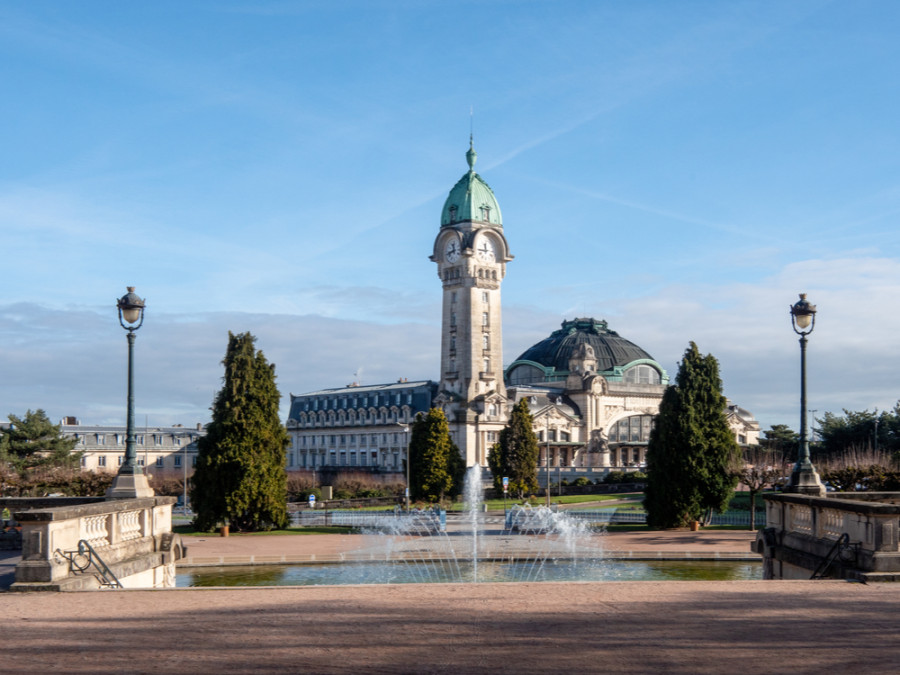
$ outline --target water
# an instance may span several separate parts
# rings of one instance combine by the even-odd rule
[[[367,562],[351,563],[196,568],[178,573],[176,587],[283,586],[430,583],[463,583],[457,572],[435,563]],[[477,583],[530,581],[539,582],[589,581],[594,582],[692,580],[702,581],[723,580],[762,580],[762,564],[757,562],[656,561],[645,562],[605,560],[593,565],[573,565],[567,562],[547,561],[535,574],[532,565],[482,560],[478,562]],[[462,563],[457,570],[461,576],[470,575],[468,581],[475,582],[471,563]]]

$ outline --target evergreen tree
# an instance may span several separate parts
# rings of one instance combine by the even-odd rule
[[[659,527],[687,526],[692,520],[700,520],[707,509],[721,511],[726,508],[738,479],[735,468],[739,463],[739,450],[725,418],[725,403],[717,360],[711,355],[702,356],[692,341],[680,365],[675,384],[668,387],[664,393],[655,427],[651,433],[647,449],[648,476],[644,501],[649,525]]]
[[[532,417],[528,409],[528,401],[523,398],[513,408],[507,426],[501,431],[499,442],[491,449],[488,460],[493,476],[495,489],[502,490],[502,477],[509,477],[509,488],[519,499],[523,499],[526,493],[534,492],[538,489],[537,476],[537,464],[539,453],[537,438],[533,430]]]
[[[198,529],[209,530],[221,523],[230,525],[238,530],[254,530],[278,528],[287,526],[285,452],[288,441],[287,433],[279,419],[280,396],[275,381],[274,365],[267,362],[262,352],[255,349],[255,337],[248,333],[236,335],[229,332],[229,342],[223,363],[225,370],[222,389],[217,393],[212,406],[212,421],[207,428],[207,434],[199,440],[197,464],[191,483],[191,498],[196,515],[195,524]]]
[[[764,438],[760,440],[759,445],[768,451],[780,453],[791,459],[796,459],[799,440],[799,435],[787,425],[783,424],[772,425],[770,429],[764,431]]]
[[[451,441],[448,422],[442,410],[432,407],[427,414],[419,413],[412,427],[409,447],[410,459],[410,499],[433,503],[442,501],[454,487],[458,487],[461,482],[461,469],[463,462],[458,449]]]
[[[826,412],[822,418],[816,420],[818,433],[821,438],[821,449],[824,456],[831,458],[841,457],[850,452],[856,453],[873,450],[890,453],[900,453],[900,401],[890,411],[850,411],[844,408],[842,416]]]
[[[14,469],[22,474],[28,470],[40,467],[45,468],[73,468],[78,467],[82,453],[73,451],[77,442],[76,438],[62,435],[60,425],[53,425],[41,408],[36,411],[28,410],[23,418],[10,414],[8,418],[11,425],[0,434],[0,462],[8,463]]]

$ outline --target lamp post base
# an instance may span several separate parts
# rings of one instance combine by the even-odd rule
[[[789,484],[784,488],[783,492],[788,493],[804,494],[815,496],[826,496],[826,490],[816,470],[811,465],[807,467],[794,467]]]
[[[155,492],[150,486],[146,475],[142,473],[136,474],[118,474],[110,487],[107,491],[105,496],[107,500],[118,499],[128,499],[150,497],[154,496]]]

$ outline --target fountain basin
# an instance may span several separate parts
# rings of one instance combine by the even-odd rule
[[[180,570],[176,578],[176,587],[300,586],[328,585],[432,583],[471,583],[475,580],[472,561],[374,561],[316,564],[201,567]],[[562,560],[546,561],[542,564],[479,559],[477,563],[477,583],[513,582],[564,582],[579,581],[592,582],[694,580],[762,580],[762,566],[760,562],[738,561],[635,561],[603,560],[589,565],[583,561]]]

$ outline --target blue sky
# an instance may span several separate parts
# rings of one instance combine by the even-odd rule
[[[429,256],[445,196],[463,172],[471,122],[480,172],[497,195],[513,254],[503,289],[505,363],[569,318],[594,315],[648,351],[673,374],[689,340],[719,359],[727,396],[756,414],[762,425],[799,423],[799,355],[787,308],[805,291],[820,310],[809,350],[809,406],[817,411],[892,407],[898,398],[900,264],[899,6],[892,2],[636,2],[505,0],[475,2],[225,0],[214,2],[49,2],[0,4],[0,148],[0,227],[4,253],[0,276],[0,416],[41,407],[55,420],[69,414],[94,424],[124,422],[126,344],[113,304],[132,284],[149,305],[136,345],[137,416],[154,424],[207,422],[229,331],[251,331],[277,370],[282,395],[347,384],[437,377],[441,289]]]

